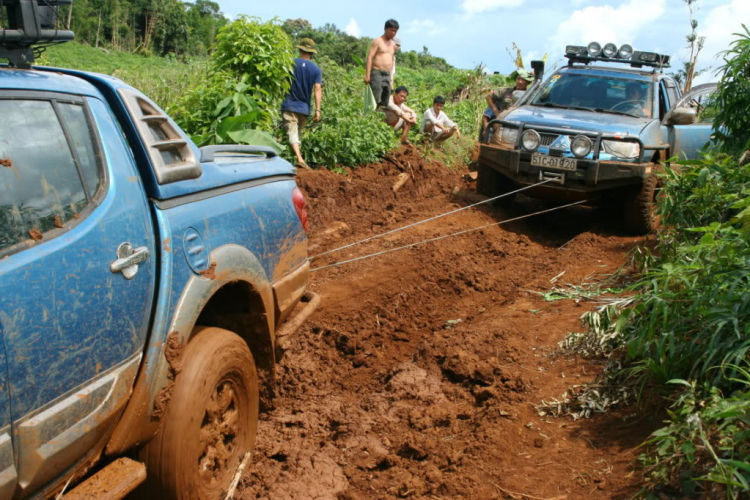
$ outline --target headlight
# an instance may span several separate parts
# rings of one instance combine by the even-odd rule
[[[622,59],[630,59],[633,53],[633,49],[631,45],[627,44],[623,44],[619,49],[618,53],[618,57]]]
[[[612,43],[606,43],[602,50],[603,57],[604,56],[608,58],[613,58],[618,53],[618,49],[616,45]]]
[[[541,138],[538,132],[534,130],[527,130],[523,132],[521,139],[522,145],[525,150],[533,152],[537,150],[541,142]]]
[[[500,138],[500,142],[514,145],[516,142],[518,134],[518,129],[513,128],[509,128],[503,127],[501,131]]]
[[[588,44],[587,48],[589,56],[594,57],[598,57],[601,53],[601,45],[597,42],[592,42]]]
[[[638,157],[640,153],[640,145],[636,142],[602,140],[602,146],[605,152],[619,158],[629,159],[633,159]]]
[[[582,135],[578,135],[572,140],[571,145],[571,150],[574,155],[579,158],[584,158],[591,152],[593,144],[590,138],[586,136]]]

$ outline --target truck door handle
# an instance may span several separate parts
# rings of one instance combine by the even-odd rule
[[[117,259],[110,264],[110,269],[112,273],[122,273],[123,277],[129,280],[134,278],[138,271],[140,263],[145,262],[150,253],[147,247],[139,247],[134,249],[131,244],[126,242],[121,244],[117,250]]]

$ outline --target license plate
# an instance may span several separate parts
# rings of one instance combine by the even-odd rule
[[[566,170],[576,170],[577,166],[577,160],[569,158],[549,156],[537,153],[531,155],[531,165],[536,166],[550,168],[554,168]]]

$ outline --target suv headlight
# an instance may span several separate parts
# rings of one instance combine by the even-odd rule
[[[524,149],[528,151],[533,152],[537,150],[541,142],[541,138],[539,133],[534,130],[530,129],[524,131],[521,137],[521,142]]]
[[[633,159],[638,157],[640,153],[640,146],[637,142],[602,140],[602,146],[605,152],[619,158],[629,159]]]
[[[578,158],[584,158],[592,151],[593,144],[590,138],[586,136],[582,135],[577,135],[571,142],[571,152]]]
[[[518,135],[518,129],[512,128],[503,127],[500,134],[500,142],[507,144],[515,145]]]

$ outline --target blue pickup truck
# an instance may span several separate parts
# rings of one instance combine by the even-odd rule
[[[566,53],[569,63],[544,81],[539,70],[534,84],[505,115],[489,122],[480,148],[477,189],[482,195],[495,196],[526,186],[535,186],[524,192],[540,198],[566,200],[588,200],[599,204],[620,206],[627,230],[641,234],[655,230],[660,222],[653,206],[660,186],[658,172],[663,162],[671,158],[694,159],[711,138],[715,83],[696,86],[684,97],[674,79],[662,71],[669,66],[669,57],[651,52],[634,51],[630,45],[600,44],[593,42],[587,46],[567,46]],[[510,201],[512,194],[502,201]]]
[[[153,499],[221,499],[244,456],[254,445],[259,409],[272,397],[274,367],[282,341],[316,308],[318,297],[305,291],[310,269],[307,252],[305,201],[295,182],[295,169],[271,150],[250,146],[210,146],[199,149],[163,110],[141,92],[112,77],[77,71],[28,66],[28,50],[20,57],[15,45],[3,54],[12,64],[0,66],[0,340],[0,500],[54,496],[66,489],[64,498],[121,498],[139,484]],[[37,0],[21,0],[14,8],[24,9]],[[15,30],[5,29],[0,38],[11,39]]]

